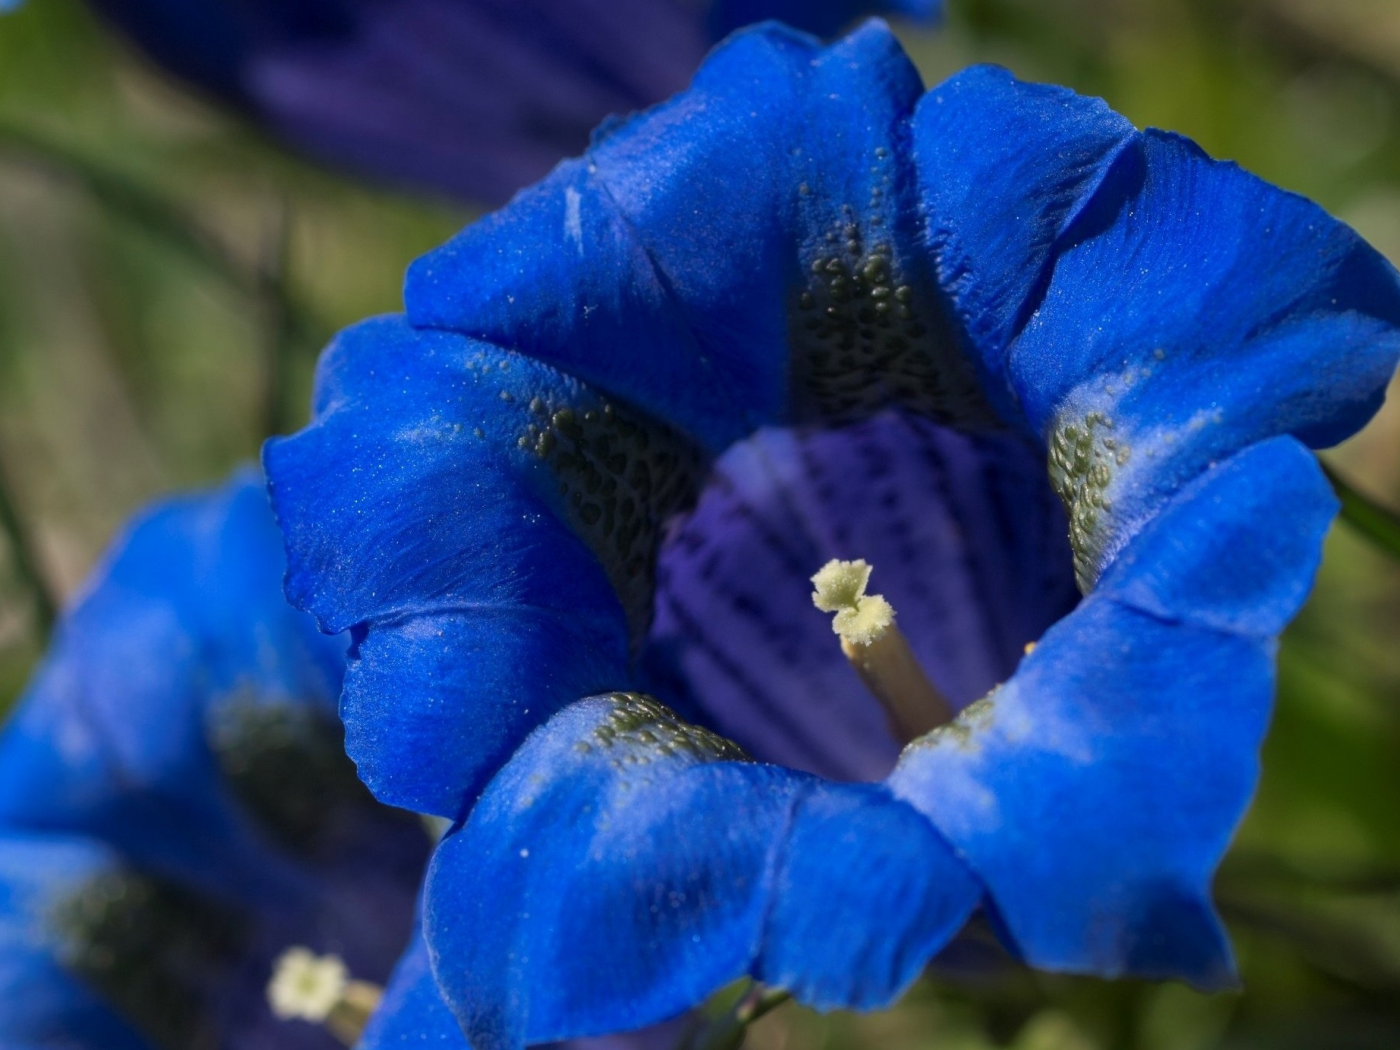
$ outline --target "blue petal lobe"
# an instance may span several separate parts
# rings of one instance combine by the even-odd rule
[[[370,1020],[358,1045],[358,1050],[389,1050],[396,1047],[440,1047],[452,1050],[472,1050],[459,1024],[443,999],[431,969],[427,946],[419,929],[396,966],[380,1003]]]
[[[427,945],[419,927],[388,983],[383,999],[372,1017],[358,1046],[358,1050],[387,1050],[394,1047],[436,1046],[460,1050],[469,1050],[470,1046],[455,1017],[443,998],[432,971]],[[674,1021],[634,1032],[621,1032],[595,1038],[571,1040],[547,1045],[553,1050],[673,1050],[687,1031],[692,1018],[685,1016]]]
[[[1309,586],[1334,503],[1309,456],[1290,439],[1280,439],[1242,453],[1175,497],[1151,533],[1137,537],[1099,591],[1043,637],[1012,680],[950,725],[909,746],[888,782],[894,792],[930,818],[985,883],[1000,921],[1017,951],[1034,966],[1106,975],[1181,976],[1206,989],[1231,984],[1234,969],[1225,935],[1209,901],[1209,882],[1254,789],[1273,688],[1274,629],[1295,610]],[[1216,543],[1228,541],[1237,565],[1222,573]],[[1278,511],[1284,506],[1300,515],[1281,525]],[[1195,547],[1214,528],[1219,537]]]
[[[666,519],[690,500],[703,465],[691,446],[669,429],[532,360],[448,333],[417,331],[390,317],[344,332],[321,363],[316,421],[299,435],[267,444],[265,455],[271,491],[289,549],[288,595],[333,631],[353,626],[359,643],[347,684],[344,712],[350,751],[382,800],[455,818],[514,744],[558,708],[584,694],[629,685],[629,647],[645,630],[652,611],[652,569]],[[424,769],[393,779],[394,764],[413,770],[430,740],[441,749]],[[473,711],[445,740],[440,734],[449,712]],[[454,645],[481,656],[481,663],[462,660]]]
[[[878,1009],[888,1005],[922,973],[931,957],[961,929],[980,897],[981,888],[928,822],[911,808],[892,802],[884,788],[816,783],[799,799],[773,888],[772,907],[765,924],[755,977],[768,985],[790,990],[799,1001],[818,1009]]]
[[[460,813],[531,730],[573,699],[628,681],[625,636],[620,629],[602,630],[579,612],[506,607],[422,616],[382,626],[372,625],[354,650],[342,696],[347,751],[355,760],[361,777],[380,799],[421,812],[450,816]]]
[[[744,973],[762,925],[771,843],[782,835],[794,788],[777,772],[728,762],[695,765],[721,751],[698,731],[676,731],[628,705],[600,699],[575,704],[530,738],[492,783],[463,826],[443,840],[430,868],[425,899],[425,930],[440,984],[475,1049],[484,1050],[631,1029],[673,1016]],[[641,731],[676,744],[674,758],[632,738]],[[723,823],[705,816],[725,813]]]
[[[1314,456],[1292,438],[1275,438],[1251,447],[1208,471],[1187,486],[1148,524],[1100,582],[1095,592],[1160,618],[1264,637],[1278,634],[1296,614],[1309,592],[1322,552],[1319,542],[1339,506]]]
[[[931,92],[919,109],[917,158],[924,204],[944,283],[985,373],[997,381],[997,393],[1051,449],[1052,475],[1068,508],[1081,586],[1086,591],[1133,535],[1177,489],[1208,467],[1252,443],[1287,433],[1315,446],[1334,443],[1357,430],[1377,409],[1400,354],[1400,289],[1394,269],[1354,233],[1315,205],[1206,155],[1184,138],[1159,131],[1134,132],[1100,103],[1060,90],[1022,84],[1000,71],[974,70]]]
[[[736,746],[675,718],[661,705],[631,693],[577,702],[532,736],[492,782],[465,822],[444,840],[434,860],[426,890],[425,931],[439,985],[477,1050],[636,1029],[677,1015],[743,974],[783,983],[820,1006],[882,1005],[891,1001],[962,924],[978,899],[979,888],[928,823],[878,786],[833,785],[789,770],[746,762]],[[833,938],[831,914],[851,916]],[[871,924],[869,909],[881,909],[884,920]]]
[[[921,201],[943,288],[949,295],[986,380],[987,389],[1009,419],[1016,416],[1007,365],[1008,350],[1049,279],[1059,239],[1102,180],[1120,151],[1133,146],[1136,134],[1131,124],[1098,99],[1084,98],[1065,88],[1021,83],[1000,67],[980,66],[963,71],[929,91],[920,102],[914,119],[914,142]]]
[[[831,47],[773,24],[737,34],[709,58],[689,91],[639,117],[606,128],[583,160],[566,164],[496,215],[476,224],[411,267],[404,297],[415,324],[450,328],[509,347],[559,366],[679,426],[713,453],[763,423],[781,421],[799,408],[788,351],[791,317],[814,261],[832,250],[826,236],[855,244],[858,258],[877,241],[892,240],[886,263],[911,269],[909,280],[919,285],[916,216],[904,203],[898,169],[905,146],[905,124],[921,89],[916,73],[886,27],[873,22]]]

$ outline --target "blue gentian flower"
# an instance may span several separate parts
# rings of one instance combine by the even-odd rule
[[[496,204],[586,146],[590,130],[609,114],[631,112],[681,90],[710,46],[738,26],[773,17],[822,35],[834,34],[863,12],[882,11],[930,21],[941,11],[941,0],[202,0],[91,0],[97,8],[160,65],[250,113],[282,137],[316,156],[385,178]]]
[[[263,1000],[274,958],[291,944],[338,954],[355,976],[382,982],[408,939],[429,839],[417,818],[374,803],[345,758],[334,703],[344,663],[344,639],[327,638],[280,597],[283,555],[259,474],[247,470],[216,492],[164,502],[139,518],[116,544],[59,627],[53,649],[0,739],[0,1045],[110,1048],[331,1047],[338,1043],[314,1025],[276,1020]]]
[[[1010,952],[1034,967],[1111,976],[1180,977],[1207,989],[1235,980],[1230,948],[1210,898],[1210,879],[1252,795],[1273,689],[1276,637],[1308,593],[1336,503],[1310,451],[1354,433],[1377,408],[1400,353],[1400,288],[1393,268],[1340,222],[1168,132],[1137,130],[1100,101],[975,67],[927,92],[886,27],[872,22],[831,47],[773,25],[738,34],[712,55],[684,95],[598,135],[589,151],[411,267],[406,312],[345,331],[322,358],[311,426],[265,447],[265,464],[290,555],[289,598],[355,642],[341,702],[349,752],[380,799],[455,819],[431,866],[424,901],[425,959],[407,960],[393,995],[421,1005],[436,987],[474,1050],[496,1050],[653,1024],[745,974],[821,1009],[889,1004],[979,909]],[[900,637],[955,720],[914,732],[872,696],[893,664],[862,660],[881,637]],[[842,560],[816,594],[824,608],[885,615],[866,641],[834,638],[807,579],[830,559]]]

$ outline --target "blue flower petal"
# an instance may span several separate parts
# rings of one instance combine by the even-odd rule
[[[929,243],[937,257],[940,280],[977,355],[987,389],[1007,419],[1017,418],[1006,365],[1010,347],[1048,284],[1060,238],[1100,184],[1116,156],[1136,140],[1134,126],[1098,99],[1086,98],[1060,86],[1024,84],[999,67],[981,66],[962,71],[928,92],[918,105],[913,130],[921,206],[927,218]]]
[[[170,500],[141,517],[118,539],[76,606],[64,616],[51,653],[0,739],[0,819],[13,826],[80,831],[101,836],[144,862],[204,882],[281,893],[278,862],[234,805],[211,740],[215,727],[246,711],[285,707],[332,723],[343,663],[343,640],[320,636],[310,619],[287,606],[280,591],[281,546],[257,472],[247,470],[214,494]]]
[[[799,1001],[819,1009],[877,1009],[887,1006],[916,979],[931,958],[963,927],[982,889],[925,819],[908,806],[893,803],[885,789],[875,786],[821,783],[812,786],[798,799],[773,885],[755,976],[768,985],[790,990]]]
[[[1335,502],[1310,455],[1291,439],[1277,439],[1249,450],[1188,486],[1164,512],[1158,533],[1139,536],[1098,591],[1044,637],[1013,679],[950,726],[910,745],[888,782],[896,794],[927,815],[984,882],[1009,942],[1028,962],[1041,968],[1144,977],[1184,976],[1202,988],[1223,987],[1234,979],[1228,943],[1210,902],[1209,882],[1254,789],[1272,695],[1275,625],[1293,614],[1308,589]],[[1222,584],[1220,553],[1226,546],[1237,561]],[[1214,529],[1218,540],[1195,542]]]
[[[431,968],[427,945],[420,927],[396,968],[383,997],[357,1046],[357,1050],[390,1050],[395,1047],[444,1047],[453,1050],[467,1050],[471,1047],[455,1017],[443,998]],[[687,1017],[634,1032],[617,1033],[606,1036],[547,1044],[551,1050],[672,1050],[679,1044],[693,1018]]]
[[[298,436],[268,443],[265,455],[274,501],[290,552],[287,593],[332,631],[354,626],[359,640],[343,698],[348,747],[366,780],[384,801],[455,817],[527,732],[577,696],[629,684],[630,644],[644,633],[651,615],[653,558],[664,520],[691,499],[703,462],[674,432],[527,358],[448,333],[420,332],[391,317],[345,332],[322,361],[316,422]],[[465,707],[475,712],[469,723],[456,717]]]
[[[457,614],[427,615],[370,628],[352,658],[342,702],[347,751],[356,762],[361,777],[381,801],[443,816],[459,814],[517,747],[524,736],[571,699],[629,679],[623,629],[599,630],[590,612],[486,607]]]
[[[748,763],[733,745],[676,719],[657,703],[627,694],[575,703],[531,737],[491,784],[467,820],[439,846],[426,889],[425,930],[440,986],[477,1050],[633,1029],[677,1015],[744,973],[786,985],[800,998],[822,1006],[887,1004],[913,979],[931,954],[958,930],[977,901],[978,887],[928,824],[876,785],[832,785],[785,769]],[[886,916],[879,925],[855,920],[875,908]],[[852,917],[833,933],[832,915]]]
[[[982,696],[1013,672],[1026,645],[1072,608],[1077,598],[1063,513],[1046,480],[1042,454],[1015,435],[963,435],[916,418],[885,414],[838,430],[764,430],[721,457],[694,513],[678,525],[660,553],[656,618],[643,658],[656,694],[678,699],[678,709],[729,737],[759,758],[841,780],[876,780],[890,771],[900,749],[883,710],[853,672],[831,631],[830,617],[812,607],[810,576],[831,558],[865,559],[875,567],[871,587],[891,601],[922,668],[958,708]]]
[[[831,47],[776,25],[740,32],[708,59],[689,91],[639,117],[604,128],[583,160],[564,163],[545,181],[412,266],[404,295],[414,324],[458,330],[554,364],[679,426],[714,453],[762,424],[805,418],[856,417],[867,403],[887,401],[947,416],[985,416],[972,376],[948,330],[920,243],[921,231],[907,178],[908,119],[921,90],[919,77],[884,24],[872,22]],[[832,362],[853,354],[861,374],[834,376]]]
[[[358,1045],[358,1050],[391,1050],[396,1047],[439,1047],[451,1050],[472,1050],[455,1017],[443,999],[431,969],[427,946],[419,927],[408,948],[399,961],[385,989],[384,996],[368,1024]]]
[[[1063,91],[1021,84],[998,70],[972,70],[930,93],[917,117],[919,175],[942,274],[985,372],[997,380],[1002,405],[1014,400],[1026,424],[1051,446],[1053,475],[1070,512],[1081,583],[1086,590],[1130,538],[1184,482],[1248,444],[1287,433],[1315,446],[1334,443],[1357,430],[1377,409],[1400,354],[1400,290],[1394,269],[1351,230],[1302,198],[1281,191],[1229,164],[1212,161],[1186,139],[1160,132],[1131,133],[1106,107]],[[1019,162],[1006,163],[1012,142]]]
[[[1320,539],[1337,510],[1337,503],[1314,458],[1291,439],[1276,438],[1248,448],[1190,483],[1147,525],[1098,584],[1095,593],[1162,619],[1266,638],[1279,634],[1303,604],[1322,556]]]

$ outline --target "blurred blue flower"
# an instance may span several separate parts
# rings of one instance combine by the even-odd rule
[[[1136,130],[1102,102],[976,67],[927,92],[886,27],[873,22],[831,47],[773,25],[739,34],[711,56],[686,94],[597,136],[589,151],[411,267],[406,312],[345,331],[322,358],[311,427],[265,447],[265,464],[290,555],[289,598],[354,641],[342,701],[349,751],[379,798],[458,820],[436,854],[425,893],[424,927],[432,978],[475,1050],[491,1050],[639,1027],[674,1015],[744,973],[822,1009],[888,1004],[980,907],[1008,949],[1034,967],[1105,975],[1176,976],[1212,989],[1235,979],[1229,945],[1210,899],[1210,878],[1252,794],[1272,694],[1276,637],[1308,593],[1336,502],[1309,451],[1352,434],[1377,409],[1400,352],[1400,286],[1390,265],[1340,222],[1168,133]],[[913,741],[896,734],[811,601],[808,577],[830,558],[867,559],[927,677],[961,715]],[[431,999],[426,967],[406,964],[390,1001]]]
[[[343,666],[344,640],[324,637],[279,594],[283,555],[259,474],[248,470],[214,493],[167,501],[142,515],[117,542],[59,628],[53,648],[0,740],[0,1043],[6,1046],[308,1048],[338,1045],[315,1025],[277,1021],[263,1000],[274,957],[291,944],[341,955],[355,977],[383,981],[408,938],[429,840],[416,817],[375,804],[345,758],[334,704]]]
[[[205,0],[92,0],[95,6],[160,65],[250,112],[281,136],[312,154],[383,177],[493,204],[546,174],[558,160],[582,151],[592,128],[611,113],[626,114],[681,90],[711,45],[733,29],[763,19],[781,19],[818,34],[834,34],[862,12],[882,11],[930,21],[941,9],[941,0]]]

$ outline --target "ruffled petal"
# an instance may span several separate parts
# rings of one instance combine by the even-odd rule
[[[818,1009],[877,1009],[887,1006],[916,979],[929,961],[963,926],[980,897],[980,886],[925,819],[877,786],[811,784],[797,800],[771,891],[772,897],[753,974],[767,985],[790,990],[799,1001]]]
[[[692,500],[705,464],[692,447],[671,430],[534,361],[453,334],[415,331],[397,318],[368,322],[343,334],[321,363],[316,422],[297,436],[268,443],[265,456],[274,503],[289,546],[288,596],[332,630],[354,627],[358,640],[343,707],[350,751],[383,801],[454,817],[528,731],[579,695],[629,685],[631,645],[642,637],[651,618],[654,558],[666,520]]]
[[[977,886],[928,824],[877,786],[828,784],[791,771],[749,763],[732,744],[676,719],[664,707],[634,695],[612,695],[573,704],[530,738],[489,787],[466,821],[442,842],[426,889],[425,930],[439,984],[476,1050],[487,1050],[637,1028],[677,1015],[744,973],[782,983],[802,999],[822,1005],[886,1005],[913,979],[929,956],[958,930],[977,901]],[[886,914],[882,924],[855,920],[873,909]],[[852,917],[833,938],[831,915]]]
[[[1045,290],[1062,235],[1105,176],[1117,154],[1135,141],[1136,129],[1101,100],[1083,97],[1064,87],[1020,83],[1007,70],[982,65],[963,71],[929,91],[919,103],[912,129],[920,198],[940,279],[978,361],[988,392],[1008,420],[1018,416],[1007,370],[1010,346]]]
[[[1069,509],[1081,584],[1087,590],[1125,544],[1175,491],[1204,469],[1256,441],[1287,433],[1315,446],[1334,443],[1357,430],[1377,410],[1400,353],[1400,291],[1394,269],[1352,231],[1300,197],[1283,192],[1165,132],[1132,133],[1099,102],[1015,81],[1001,71],[973,70],[932,91],[918,111],[917,157],[924,204],[944,280],[982,366],[1052,452],[1052,477]],[[1023,161],[1007,164],[1011,142]]]
[[[1335,502],[1312,457],[1292,439],[1277,439],[1244,452],[1184,489],[1162,514],[1159,532],[1137,538],[1099,590],[1045,636],[1012,680],[946,728],[910,745],[888,782],[893,791],[931,819],[988,887],[994,911],[1012,947],[1034,966],[1112,976],[1185,977],[1202,988],[1222,988],[1234,979],[1228,943],[1210,901],[1210,880],[1254,789],[1273,690],[1274,630],[1295,612],[1310,585]],[[1220,552],[1226,548],[1236,565],[1222,570]]]
[[[870,23],[831,47],[774,24],[739,33],[710,56],[688,91],[641,116],[603,128],[585,158],[561,165],[552,176],[411,267],[404,296],[413,323],[462,331],[553,364],[674,423],[715,453],[760,425],[804,418],[858,418],[887,403],[951,418],[985,418],[982,399],[949,330],[920,245],[920,224],[908,178],[908,120],[922,87],[917,74],[884,24]]]
[[[467,610],[459,614],[425,615],[383,625],[371,624],[352,659],[342,699],[347,751],[355,761],[361,777],[381,801],[443,816],[459,814],[531,730],[572,699],[630,679],[623,631],[601,632],[586,612],[525,608]]]
[[[875,567],[871,588],[890,599],[919,662],[937,686],[960,709],[1012,674],[1026,645],[1072,608],[1077,598],[1062,511],[1046,480],[1040,452],[1014,435],[968,437],[915,418],[887,414],[837,430],[765,430],[722,456],[696,508],[661,549],[656,617],[643,658],[658,695],[676,696],[679,708],[736,741],[757,757],[843,780],[876,780],[890,771],[899,751],[883,710],[856,677],[831,630],[830,617],[812,607],[810,576],[831,558],[864,559]]]

